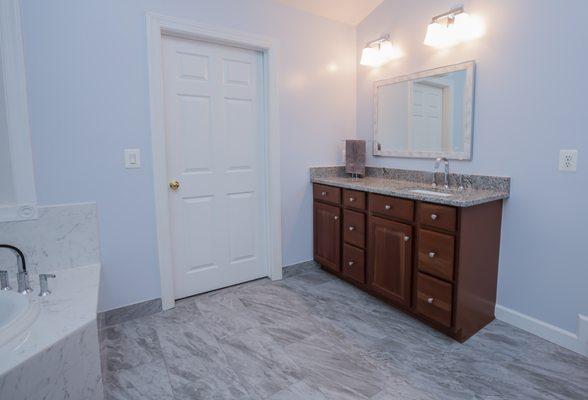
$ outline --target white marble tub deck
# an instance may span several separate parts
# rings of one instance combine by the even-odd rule
[[[99,284],[100,280],[100,263],[86,266],[55,271],[56,278],[49,279],[49,287],[52,293],[44,297],[39,297],[39,284],[38,275],[30,275],[30,281],[33,292],[28,295],[30,300],[39,305],[39,312],[35,321],[21,334],[0,347],[0,377],[27,360],[49,348],[62,339],[67,337],[96,319]],[[12,288],[16,287],[16,282],[11,282]],[[0,291],[0,296],[4,295]]]

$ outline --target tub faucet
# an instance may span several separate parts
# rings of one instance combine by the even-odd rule
[[[433,174],[433,182],[432,186],[437,187],[436,175],[435,171],[439,170],[440,163],[443,162],[445,168],[444,169],[444,187],[445,189],[449,189],[449,163],[448,159],[444,157],[441,157],[436,159],[434,167],[435,170]]]
[[[27,294],[33,291],[31,287],[30,287],[24,254],[21,250],[14,246],[6,244],[0,244],[0,248],[6,248],[13,251],[17,256],[17,274],[18,292],[22,294]]]

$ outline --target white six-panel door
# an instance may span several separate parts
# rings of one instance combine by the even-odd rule
[[[261,52],[163,35],[162,43],[167,169],[169,181],[178,180],[180,188],[169,190],[170,219],[172,245],[174,298],[181,298],[265,276],[267,276],[263,213],[265,196],[263,158],[265,151],[262,125]]]
[[[412,149],[422,151],[441,151],[443,142],[443,89],[439,87],[420,83],[413,83],[412,122]]]

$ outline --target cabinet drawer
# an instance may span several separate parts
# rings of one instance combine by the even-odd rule
[[[425,225],[450,231],[454,231],[456,228],[456,208],[452,207],[428,203],[420,203],[419,210],[419,223]]]
[[[398,218],[406,220],[413,220],[414,204],[412,200],[403,199],[387,196],[375,194],[369,194],[369,209],[371,212],[386,216]]]
[[[343,206],[361,210],[365,210],[366,204],[366,193],[364,192],[347,189],[343,189]]]
[[[341,189],[336,187],[318,184],[314,184],[313,189],[313,196],[315,200],[319,200],[336,204],[340,204],[341,194]]]
[[[343,244],[343,265],[342,267],[343,275],[361,283],[365,283],[365,255],[364,251],[348,244]]]
[[[365,248],[365,214],[354,211],[348,210],[344,210],[344,219],[343,235],[344,241],[348,243],[356,246],[361,248]]]
[[[418,266],[419,270],[423,271],[435,276],[449,281],[453,280],[454,264],[454,237],[450,235],[421,229],[419,232],[418,245]]]
[[[416,308],[418,313],[447,327],[451,327],[452,307],[452,285],[421,273],[418,273],[417,284],[417,301]]]

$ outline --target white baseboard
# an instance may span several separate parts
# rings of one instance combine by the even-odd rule
[[[588,356],[588,316],[579,315],[578,330],[577,334],[565,330],[538,319],[534,318],[511,309],[500,305],[496,305],[495,310],[495,315],[497,319],[524,330],[551,342],[570,350],[583,355]]]

